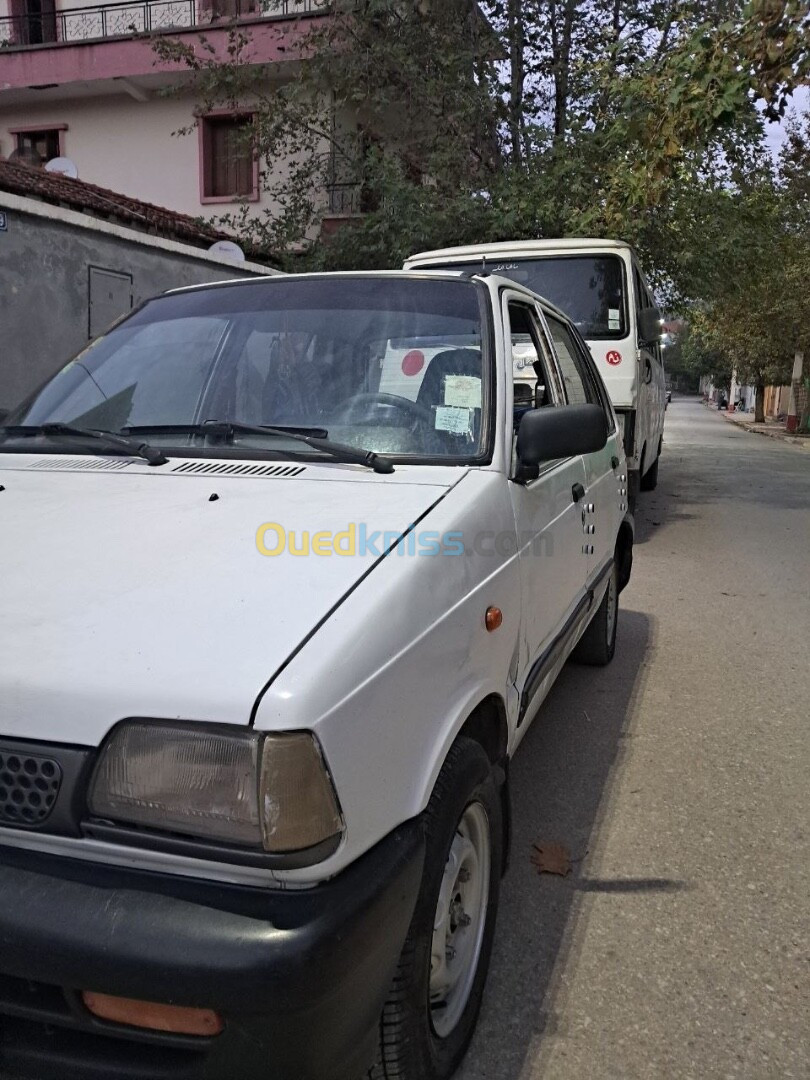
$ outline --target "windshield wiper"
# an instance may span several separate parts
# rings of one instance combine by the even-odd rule
[[[222,435],[226,438],[232,438],[234,433],[282,436],[302,443],[342,461],[358,464],[370,468],[379,473],[394,473],[394,467],[390,460],[371,451],[361,450],[348,445],[328,440],[326,430],[323,437],[303,434],[291,428],[247,424],[231,421],[214,421],[205,421],[201,426],[205,431]]]
[[[167,463],[169,459],[162,451],[146,443],[107,431],[95,429],[88,429],[60,422],[51,422],[29,426],[12,426],[0,427],[0,431],[6,438],[43,436],[49,438],[66,436],[100,442],[111,448],[121,449],[134,456],[144,458],[152,467]]]
[[[288,426],[255,425],[227,420],[209,420],[195,425],[177,425],[130,427],[121,429],[130,434],[197,434],[232,439],[235,434],[247,434],[277,436],[301,443],[343,462],[365,466],[379,473],[394,473],[394,465],[389,459],[376,453],[329,440],[326,429]]]

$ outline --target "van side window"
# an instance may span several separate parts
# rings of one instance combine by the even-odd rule
[[[613,413],[605,387],[599,378],[591,351],[587,343],[575,326],[571,335],[577,347],[576,355],[579,362],[579,369],[588,388],[593,396],[588,400],[600,404],[605,414],[609,432],[615,431]]]
[[[600,403],[598,393],[578,352],[578,346],[569,328],[552,316],[548,315],[546,317],[557,355],[565,386],[567,399],[570,404]]]
[[[633,268],[634,295],[637,310],[640,310],[647,306],[645,295],[645,291],[638,268],[634,263]]]

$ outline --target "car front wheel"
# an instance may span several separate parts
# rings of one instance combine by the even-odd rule
[[[489,758],[479,744],[461,736],[450,750],[425,813],[426,853],[422,886],[395,979],[381,1018],[378,1062],[368,1075],[368,1080],[446,1080],[455,1072],[471,1041],[481,1003],[492,946],[502,863],[502,808]]]

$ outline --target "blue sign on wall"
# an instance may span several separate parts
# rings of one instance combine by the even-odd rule
[[[0,211],[0,231],[7,231],[8,224],[6,212]]]

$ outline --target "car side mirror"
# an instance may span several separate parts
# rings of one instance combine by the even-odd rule
[[[514,479],[522,484],[539,476],[539,465],[543,462],[600,451],[606,445],[608,434],[607,421],[603,410],[598,404],[581,404],[537,409],[526,412],[521,419],[517,437],[518,468]]]
[[[639,310],[637,314],[639,338],[643,343],[653,343],[659,341],[661,336],[661,315],[659,309],[652,307]]]

